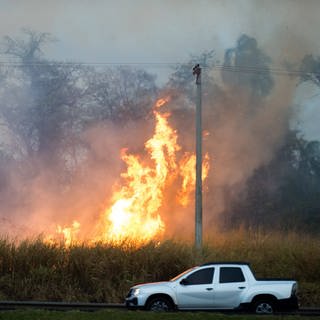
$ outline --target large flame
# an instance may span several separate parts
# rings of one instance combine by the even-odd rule
[[[156,121],[155,132],[152,138],[145,143],[145,148],[153,162],[148,164],[138,156],[127,154],[126,150],[123,151],[122,159],[127,163],[127,171],[121,175],[126,181],[124,186],[114,194],[112,207],[106,210],[103,216],[103,221],[104,227],[103,236],[104,240],[110,240],[114,241],[126,239],[134,240],[136,242],[143,242],[151,240],[160,235],[164,231],[165,225],[158,212],[162,205],[164,191],[168,184],[171,176],[176,174],[177,165],[176,160],[176,153],[181,149],[177,142],[177,134],[168,124],[169,113],[161,114],[157,111],[154,111]],[[157,100],[156,107],[159,107],[167,102],[168,99]]]
[[[121,159],[126,163],[127,171],[121,174],[122,186],[115,191],[111,199],[111,205],[104,210],[97,224],[94,241],[111,242],[119,243],[123,241],[128,240],[138,245],[142,243],[160,238],[165,230],[165,224],[160,214],[165,200],[164,195],[166,190],[172,190],[176,193],[177,202],[183,206],[187,206],[195,186],[195,154],[187,152],[181,155],[181,148],[177,142],[178,138],[177,133],[169,124],[170,112],[161,113],[159,108],[171,101],[169,96],[156,101],[154,108],[155,126],[154,135],[145,144],[145,155],[130,154],[126,148],[121,151]],[[58,230],[60,236],[64,234],[66,245],[70,245],[71,241],[78,232],[80,225],[75,228],[62,228]],[[207,154],[203,164],[203,179],[207,178],[209,167]]]

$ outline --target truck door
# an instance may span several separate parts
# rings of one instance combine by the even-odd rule
[[[177,297],[178,307],[181,309],[202,309],[212,308],[213,302],[213,284],[214,268],[210,267],[193,272],[183,279],[180,282],[177,286]]]
[[[241,302],[241,297],[248,287],[248,283],[245,278],[241,267],[232,267],[227,266],[219,268],[219,274],[218,283],[215,284],[214,289],[214,308],[229,309],[238,307]]]

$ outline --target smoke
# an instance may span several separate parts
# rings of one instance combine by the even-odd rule
[[[203,183],[203,214],[205,230],[205,235],[209,236],[213,232],[217,232],[228,218],[223,216],[228,205],[242,193],[246,191],[246,182],[258,168],[269,163],[278,149],[282,146],[289,127],[289,121],[292,116],[292,101],[296,88],[297,79],[279,76],[275,78],[275,87],[267,97],[253,97],[252,92],[244,87],[212,87],[203,89],[203,128],[207,133],[203,139],[203,154],[208,153],[210,158],[210,169],[208,178]],[[195,121],[194,102],[187,106],[184,100],[180,97],[171,103],[173,127],[178,128],[179,143],[183,146],[183,150],[195,150],[195,134],[194,127]],[[187,209],[175,208],[168,215],[168,232],[176,237],[185,238],[193,234],[194,228],[194,201]]]
[[[258,1],[253,0],[231,1],[164,1],[160,2],[140,1],[97,1],[93,3],[72,1],[67,4],[63,1],[47,2],[32,0],[25,4],[12,1],[1,1],[1,35],[16,34],[23,25],[35,30],[52,32],[60,41],[58,45],[50,46],[45,53],[47,57],[62,60],[125,62],[175,62],[187,60],[190,55],[214,47],[217,60],[221,60],[225,49],[233,46],[240,34],[245,33],[256,38],[260,47],[272,58],[273,66],[282,67],[285,62],[297,67],[302,57],[308,53],[319,54],[318,29],[319,2],[315,0]],[[69,225],[74,220],[79,220],[83,228],[92,225],[108,204],[116,182],[120,183],[120,175],[125,168],[120,159],[120,150],[125,147],[134,152],[143,151],[144,142],[152,135],[153,122],[140,120],[121,128],[110,122],[96,124],[82,134],[81,139],[86,148],[75,150],[79,154],[72,175],[68,176],[62,169],[62,164],[50,163],[44,158],[31,156],[24,159],[24,148],[17,152],[18,164],[7,163],[1,169],[1,201],[0,228],[2,234],[31,235],[55,230],[56,224]],[[292,102],[296,92],[297,80],[282,76],[275,77],[275,86],[267,98],[254,99],[246,89],[224,86],[215,70],[214,78],[221,87],[203,95],[204,129],[210,133],[204,140],[204,150],[210,154],[210,174],[204,185],[204,219],[208,231],[218,224],[228,202],[245,189],[246,182],[255,170],[271,161],[275,153],[281,146],[292,116]],[[182,99],[173,100],[170,105],[173,114],[170,121],[177,129],[180,143],[186,151],[194,150],[194,105],[188,104]],[[174,191],[162,215],[168,227],[167,234],[189,238],[193,231],[193,203],[186,209],[172,205],[175,195]],[[5,138],[3,132],[2,137],[10,147],[24,144],[16,141],[7,142],[15,135]],[[69,179],[67,187],[61,191],[61,182]],[[23,100],[32,100],[31,93],[29,98],[21,97],[21,105]],[[71,157],[65,157],[64,163],[69,161]],[[168,74],[162,74],[164,80]]]
[[[47,157],[40,154],[35,158],[27,156],[20,162],[14,162],[5,169],[1,161],[2,188],[1,193],[0,230],[1,236],[7,236],[19,239],[41,235],[45,237],[49,234],[55,234],[58,226],[69,227],[73,221],[78,221],[81,225],[81,231],[79,235],[79,240],[87,240],[93,238],[96,224],[106,208],[110,206],[111,197],[118,184],[122,183],[121,174],[125,169],[124,164],[119,157],[122,147],[129,147],[134,152],[140,152],[146,139],[152,132],[152,122],[138,121],[128,122],[125,127],[120,127],[111,122],[105,121],[101,124],[97,123],[82,133],[81,141],[87,147],[77,150],[78,154],[76,158],[77,162],[72,164],[73,169],[68,168],[68,162],[72,158],[67,154],[59,161],[48,162]]]
[[[2,191],[1,233],[16,236],[33,236],[42,233],[54,233],[57,225],[70,226],[73,221],[78,221],[81,225],[80,238],[89,239],[94,236],[94,228],[105,209],[110,207],[113,191],[122,183],[121,174],[126,168],[120,157],[121,148],[128,148],[130,153],[144,153],[144,143],[153,135],[154,123],[152,119],[127,122],[126,126],[120,127],[114,123],[106,121],[101,123],[97,122],[81,134],[81,141],[87,148],[74,151],[78,154],[71,174],[63,169],[70,158],[66,154],[63,163],[48,162],[46,157],[26,158],[20,168],[16,166],[9,168],[6,178],[6,185]],[[296,80],[285,77],[277,77],[275,87],[266,98],[253,98],[252,93],[244,88],[226,87],[203,92],[203,127],[210,134],[204,138],[204,152],[210,155],[210,175],[204,183],[204,202],[203,215],[207,233],[218,227],[227,204],[245,189],[246,182],[256,169],[272,160],[274,154],[282,145],[284,137],[288,129],[291,112],[292,100],[296,86]],[[179,185],[175,185],[165,193],[161,216],[166,225],[166,236],[187,239],[192,238],[194,221],[194,201],[190,202],[186,209],[175,202],[179,192]],[[187,103],[183,96],[176,92],[175,97],[166,107],[173,112],[170,121],[172,126],[177,129],[179,139],[178,143],[182,146],[181,157],[184,151],[195,151],[194,110],[193,101]]]
[[[211,114],[207,116],[214,123],[210,127],[211,136],[205,144],[213,158],[207,198],[208,212],[207,218],[213,222],[219,220],[226,204],[244,190],[247,179],[261,166],[268,164],[272,159],[275,153],[282,145],[284,137],[288,130],[289,121],[291,114],[292,99],[295,88],[295,80],[279,79],[275,87],[268,99],[256,100],[253,106],[248,92],[227,91],[225,98],[208,107]]]
[[[240,0],[235,3],[231,0],[171,1],[154,1],[140,0],[133,2],[129,0],[113,1],[68,1],[58,0],[50,3],[39,0],[29,0],[28,2],[0,0],[1,10],[0,14],[1,28],[0,35],[17,34],[21,27],[25,26],[40,32],[50,32],[59,39],[59,45],[47,47],[46,55],[50,58],[60,60],[124,62],[178,62],[188,59],[190,53],[194,54],[215,47],[218,60],[226,48],[231,47],[239,36],[244,33],[255,37],[273,60],[279,62],[298,55],[302,50],[308,49],[318,54],[320,50],[317,31],[319,4],[317,0],[300,1],[296,0],[270,1]]]

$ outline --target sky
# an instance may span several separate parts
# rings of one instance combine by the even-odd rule
[[[20,34],[21,28],[29,28],[39,32],[49,32],[58,40],[45,48],[46,57],[54,60],[99,63],[141,63],[157,74],[161,82],[165,82],[170,70],[164,63],[174,64],[187,61],[191,54],[197,54],[206,50],[214,50],[216,62],[223,61],[223,54],[226,48],[234,47],[240,35],[245,34],[256,38],[260,47],[272,58],[272,68],[283,68],[283,62],[289,62],[295,64],[306,54],[320,55],[319,18],[320,0],[133,0],[0,0],[0,37],[7,35],[16,36]],[[317,108],[320,100],[316,98],[318,88],[298,90],[295,100],[304,105],[298,123],[305,122],[304,127],[309,138],[320,138],[316,123],[319,119]],[[308,100],[309,91],[312,99]]]
[[[283,58],[293,54],[285,51],[293,48],[298,55],[302,42],[319,54],[320,42],[317,36],[318,16],[320,5],[318,0],[169,0],[44,0],[0,0],[1,35],[17,34],[22,27],[27,27],[44,32],[49,32],[56,36],[59,41],[50,51],[50,55],[59,59],[70,60],[137,62],[178,62],[188,58],[189,54],[208,49],[222,50],[233,45],[238,37],[244,33],[258,38],[260,45],[268,47],[276,54]],[[296,45],[291,44],[295,38]]]

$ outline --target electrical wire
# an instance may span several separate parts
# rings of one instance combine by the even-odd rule
[[[182,66],[186,66],[190,65],[191,69],[195,63],[167,62],[89,62],[60,62],[56,62],[54,61],[50,62],[46,61],[42,62],[24,62],[12,60],[0,61],[0,66],[15,67],[42,66],[140,66],[156,68],[170,68]],[[269,73],[278,75],[293,76],[311,76],[311,75],[320,77],[320,73],[316,72],[306,72],[299,70],[288,70],[283,68],[251,66],[238,66],[220,65],[216,64],[211,66],[206,65],[202,65],[201,68],[205,70],[217,70],[229,72],[246,73],[267,74]]]

